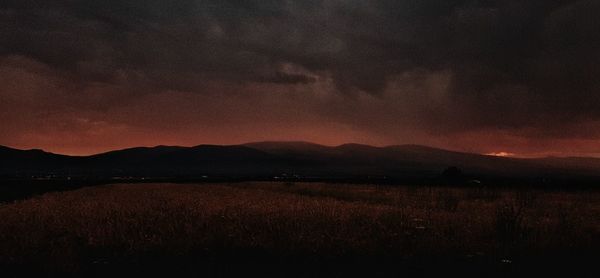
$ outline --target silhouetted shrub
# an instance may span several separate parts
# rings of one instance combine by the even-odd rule
[[[452,180],[456,180],[462,178],[463,176],[463,172],[457,167],[452,166],[447,168],[442,172],[442,177],[446,179]]]

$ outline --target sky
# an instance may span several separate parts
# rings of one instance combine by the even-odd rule
[[[280,0],[178,0],[4,0],[0,2],[0,145],[26,149],[37,148],[59,153],[81,155],[136,146],[220,144],[234,144],[257,141],[309,141],[331,146],[350,142],[375,145],[420,144],[461,151],[512,156],[600,156],[600,0],[503,0],[499,1],[405,0]]]

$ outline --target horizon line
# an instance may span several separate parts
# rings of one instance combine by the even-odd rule
[[[250,147],[247,145],[269,143],[273,144],[280,143],[286,143],[305,144],[332,148],[336,148],[349,145],[363,146],[382,149],[386,148],[408,146],[422,147],[444,151],[457,153],[477,155],[508,159],[530,159],[553,158],[585,158],[600,159],[600,156],[595,156],[591,155],[587,156],[578,156],[540,155],[525,155],[503,151],[478,153],[479,152],[471,152],[460,150],[456,150],[433,146],[412,143],[385,145],[373,145],[362,143],[348,142],[350,143],[337,144],[333,145],[316,143],[308,141],[284,140],[279,141],[275,140],[267,140],[263,141],[254,141],[236,144],[218,144],[204,143],[196,145],[167,145],[163,144],[153,145],[144,145],[119,148],[99,152],[83,154],[72,154],[50,151],[40,148],[22,148],[5,145],[0,144],[0,147],[21,151],[41,151],[45,153],[64,156],[75,157],[87,157],[105,154],[108,153],[142,148],[151,149],[163,147],[184,148],[192,148],[206,146],[228,147],[241,146]],[[500,154],[507,154],[507,153],[511,155],[497,155]]]

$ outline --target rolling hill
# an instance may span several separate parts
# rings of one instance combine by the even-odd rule
[[[179,178],[183,179],[214,178],[264,179],[283,178],[310,179],[371,179],[410,180],[438,178],[444,169],[452,166],[460,168],[466,177],[476,179],[595,179],[600,177],[600,158],[559,158],[555,157],[528,159],[497,157],[468,153],[457,152],[417,145],[403,145],[380,147],[356,144],[346,144],[333,147],[304,142],[258,142],[232,146],[201,145],[193,147],[160,146],[132,148],[88,156],[67,156],[36,150],[19,150],[0,146],[0,177],[7,179],[72,178]]]

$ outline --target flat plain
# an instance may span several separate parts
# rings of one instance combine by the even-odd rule
[[[154,275],[183,274],[213,277],[248,275],[299,277],[331,277],[364,276],[374,277],[459,275],[466,276],[511,277],[532,275],[594,277],[600,243],[600,193],[596,190],[550,190],[507,188],[423,186],[385,186],[323,183],[256,182],[252,183],[178,184],[116,184],[90,187],[72,191],[52,193],[0,205],[0,267],[9,277],[42,274],[58,276]]]

